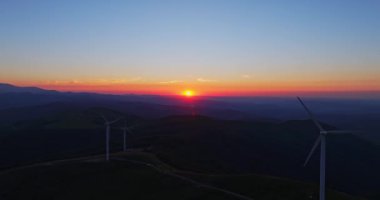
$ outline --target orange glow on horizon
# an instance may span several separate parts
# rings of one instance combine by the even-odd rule
[[[19,86],[36,86],[44,89],[61,91],[66,92],[85,92],[96,93],[119,94],[156,95],[164,95],[190,97],[201,96],[283,96],[306,95],[320,95],[359,94],[363,93],[370,94],[379,94],[380,90],[380,81],[346,81],[348,82],[340,81],[321,82],[313,81],[258,81],[246,82],[228,81],[215,83],[201,82],[191,82],[163,84],[158,82],[151,81],[134,83],[124,83],[80,81],[74,82],[63,81],[61,82],[37,81],[5,81],[0,82],[7,82]],[[184,88],[191,88],[191,89],[182,90]]]

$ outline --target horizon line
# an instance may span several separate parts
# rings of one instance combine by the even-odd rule
[[[319,98],[337,98],[348,99],[352,98],[357,99],[370,99],[368,98],[380,99],[380,90],[313,90],[291,90],[293,91],[276,90],[260,91],[255,93],[253,92],[242,92],[240,93],[236,92],[234,93],[230,91],[226,90],[225,94],[217,93],[213,93],[206,95],[202,94],[196,95],[192,98],[203,97],[201,98],[214,97],[271,97],[273,98],[278,97],[280,98],[301,96]],[[179,93],[165,93],[141,91],[142,92],[130,91],[116,91],[108,90],[110,91],[102,90],[64,90],[54,89],[43,87],[36,85],[22,85],[4,82],[0,82],[0,84],[8,85],[16,87],[25,88],[37,88],[42,90],[59,92],[64,93],[88,94],[111,95],[121,96],[125,95],[148,96],[159,96],[176,97],[183,96]],[[364,95],[366,96],[359,96]]]

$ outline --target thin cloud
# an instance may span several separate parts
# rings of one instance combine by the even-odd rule
[[[170,80],[172,81],[167,81],[159,82],[159,84],[172,84],[181,83],[184,81],[178,80]]]
[[[44,83],[51,85],[70,85],[81,84],[85,83],[83,81],[75,80],[56,80],[50,81],[51,80],[47,81]]]
[[[130,82],[137,82],[143,80],[142,77],[131,77],[133,78],[123,79],[99,79],[94,82],[97,82],[105,84],[126,84]],[[91,82],[90,80],[89,82]]]
[[[217,80],[207,79],[202,78],[198,78],[197,81],[200,82],[217,82]]]
[[[141,77],[135,77],[130,79],[127,81],[133,82],[140,81],[144,79]]]
[[[241,78],[247,79],[251,78],[251,75],[247,74],[244,74],[240,76],[243,77]]]

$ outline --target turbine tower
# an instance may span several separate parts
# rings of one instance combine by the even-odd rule
[[[123,152],[126,152],[127,150],[127,143],[126,145],[127,139],[127,133],[132,134],[134,133],[130,130],[140,125],[142,124],[140,123],[141,124],[136,124],[132,126],[128,127],[127,125],[127,121],[125,121],[125,125],[124,126],[119,128],[119,129],[123,131]]]
[[[326,138],[328,134],[345,134],[356,133],[359,131],[351,131],[329,130],[325,130],[317,120],[314,115],[308,108],[301,99],[300,97],[297,97],[299,101],[307,112],[313,122],[318,128],[320,132],[319,136],[315,142],[313,147],[308,155],[304,164],[304,168],[307,165],[311,157],[314,153],[314,152],[320,143],[321,146],[320,151],[320,189],[319,187],[320,192],[319,199],[321,200],[325,200],[326,195],[325,194],[326,186],[325,188],[326,176]]]
[[[123,131],[123,152],[126,152],[127,150],[126,140],[127,136],[127,131],[130,132],[131,132],[127,126],[126,120],[125,123],[124,127],[119,128]]]
[[[127,130],[126,127],[124,127],[122,128],[123,132],[123,152],[126,152],[127,147],[126,146],[126,134]]]
[[[107,118],[103,115],[101,115],[101,116],[105,122],[106,128],[106,142],[105,146],[106,146],[105,152],[106,156],[106,161],[109,161],[109,151],[110,143],[109,145],[110,141],[110,125],[120,120],[121,118],[116,119],[112,121],[107,120]]]

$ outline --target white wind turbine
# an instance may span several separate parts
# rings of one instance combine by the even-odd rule
[[[127,133],[132,134],[135,132],[132,132],[132,128],[133,130],[134,128],[139,126],[143,123],[135,124],[134,125],[129,127],[128,128],[126,120],[124,126],[119,128],[119,129],[123,131],[123,152],[126,152],[127,150],[127,143],[126,145],[127,137]]]
[[[106,161],[109,161],[109,151],[110,143],[109,145],[110,141],[110,125],[120,120],[121,118],[116,119],[112,121],[107,120],[107,118],[103,115],[100,116],[104,119],[106,127],[106,146],[105,144],[106,148],[105,150],[106,156]]]
[[[124,126],[120,128],[123,132],[123,152],[126,152],[127,150],[126,140],[127,136],[127,130],[130,134],[131,132],[127,125],[126,121],[125,120],[125,124]]]
[[[299,101],[302,105],[309,115],[314,124],[317,126],[320,132],[319,136],[313,146],[305,161],[304,165],[305,167],[308,163],[311,157],[314,153],[314,152],[320,143],[321,146],[320,151],[320,190],[319,200],[325,200],[325,190],[326,190],[325,186],[326,166],[326,138],[328,134],[343,134],[358,133],[358,131],[352,131],[330,130],[325,130],[321,125],[316,119],[314,115],[307,107],[301,99],[300,97],[297,97]]]
[[[127,126],[126,125],[120,129],[124,130],[123,131],[123,152],[126,152],[127,147],[126,146],[126,138],[127,130]]]

